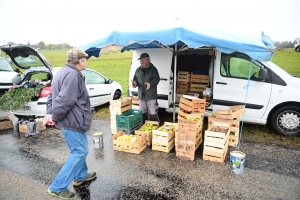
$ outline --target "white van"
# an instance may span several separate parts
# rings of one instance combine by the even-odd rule
[[[149,53],[152,64],[158,69],[161,79],[158,88],[158,99],[159,107],[166,109],[167,112],[173,112],[173,88],[176,84],[175,77],[178,71],[182,71],[197,72],[205,75],[209,75],[209,87],[211,92],[212,100],[210,106],[206,108],[205,116],[220,109],[224,110],[233,105],[246,105],[246,112],[243,119],[244,122],[265,125],[268,121],[277,133],[284,135],[300,135],[300,79],[291,75],[272,62],[251,61],[250,57],[241,53],[224,54],[216,49],[199,49],[187,50],[177,53],[176,63],[173,58],[173,53],[167,49],[159,48],[145,48],[134,50],[129,78],[129,95],[137,96],[137,88],[132,88],[130,81],[133,77],[136,69],[140,66],[139,57],[141,53]],[[250,67],[251,66],[251,77],[248,82]],[[176,113],[178,110],[178,104],[176,104]],[[174,72],[175,63],[177,67],[176,71]],[[247,85],[249,85],[247,93]]]

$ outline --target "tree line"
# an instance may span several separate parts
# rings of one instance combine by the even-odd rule
[[[28,41],[27,45],[37,48],[42,49],[47,49],[51,50],[54,49],[58,49],[73,48],[73,46],[72,46],[67,43],[57,44],[53,44],[51,43],[46,45],[45,42],[42,41],[36,44],[30,44]],[[14,42],[9,42],[8,45],[16,44]]]

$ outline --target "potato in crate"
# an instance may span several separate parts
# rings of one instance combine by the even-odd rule
[[[159,122],[156,121],[152,121],[146,120],[144,125],[137,130],[135,130],[135,135],[140,135],[145,134],[146,136],[146,143],[147,145],[151,145],[152,141],[152,131],[157,129],[159,125]]]
[[[138,136],[140,135],[131,135],[123,134],[123,132],[119,132],[113,135],[113,144],[114,150],[127,152],[130,153],[140,154],[146,147],[146,136],[144,135]]]

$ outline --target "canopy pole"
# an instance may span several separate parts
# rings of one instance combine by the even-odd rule
[[[177,70],[177,42],[175,45],[175,49],[174,64],[173,80],[173,123],[175,123],[175,117],[176,109],[175,105],[176,97],[176,86],[177,78],[176,74]]]

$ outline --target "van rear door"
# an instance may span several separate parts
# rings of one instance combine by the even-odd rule
[[[137,89],[139,88],[132,88],[130,79],[131,80],[132,80],[134,75],[137,68],[140,67],[140,62],[138,59],[142,53],[147,53],[149,54],[151,63],[156,67],[159,73],[160,77],[160,81],[157,88],[158,96],[158,103],[160,108],[169,108],[170,103],[171,105],[172,89],[173,82],[172,77],[173,77],[171,69],[172,59],[173,53],[170,51],[166,49],[160,48],[144,48],[142,49],[138,49],[134,50],[132,58],[132,63],[130,71],[129,80],[129,89],[130,95],[137,96],[138,94]]]

